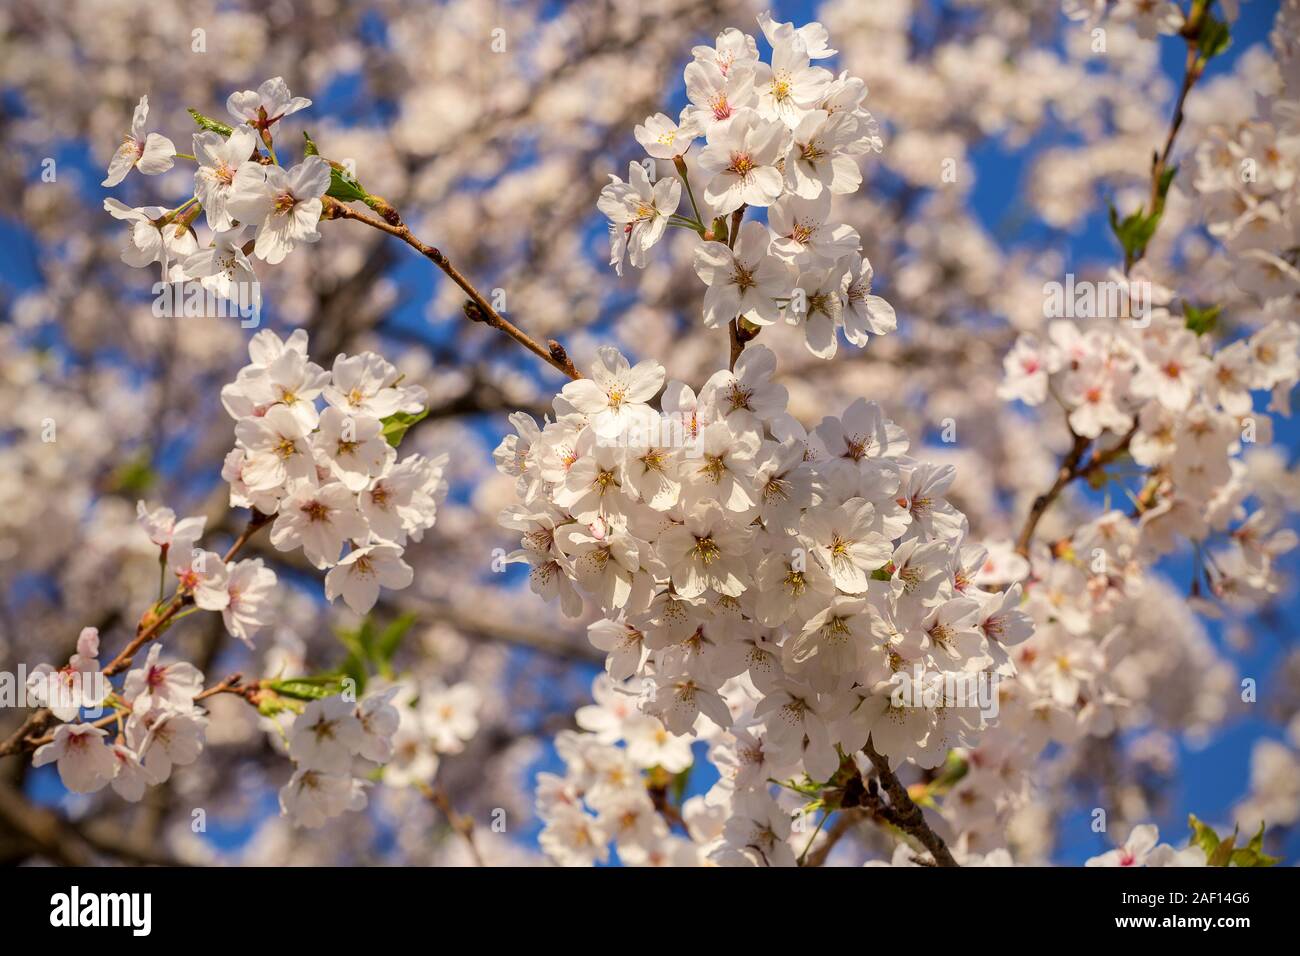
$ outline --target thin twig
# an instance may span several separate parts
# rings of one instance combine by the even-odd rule
[[[831,852],[841,839],[863,820],[862,810],[856,808],[842,808],[836,812],[836,820],[826,832],[825,840],[809,853],[801,865],[807,867],[819,867],[824,865]]]
[[[1075,434],[1073,438],[1073,445],[1062,461],[1055,481],[1049,490],[1035,499],[1017,540],[1016,551],[1023,556],[1028,556],[1033,535],[1040,520],[1066,487],[1079,476],[1079,464],[1090,443],[1089,439]]]
[[[476,866],[482,867],[486,866],[474,836],[474,824],[471,817],[457,813],[443,788],[422,783],[420,790],[425,797],[443,813],[452,829],[463,837]]]
[[[466,310],[468,318],[485,324],[500,331],[569,378],[575,380],[582,377],[561,345],[552,339],[544,346],[501,315],[475,287],[438,249],[423,242],[403,223],[395,224],[359,211],[327,196],[322,219],[349,219],[363,223],[402,240],[436,265],[467,295],[474,308]]]
[[[1090,440],[1073,433],[1073,445],[1062,460],[1055,483],[1048,491],[1036,498],[1017,539],[1016,550],[1021,556],[1028,557],[1033,535],[1040,520],[1069,484],[1078,479],[1090,480],[1097,476],[1104,467],[1127,453],[1138,426],[1137,422],[1123,435],[1118,443],[1105,451],[1094,452],[1089,461],[1082,463],[1081,458],[1090,445]]]

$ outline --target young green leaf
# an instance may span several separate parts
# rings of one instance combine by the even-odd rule
[[[1198,40],[1198,51],[1200,59],[1205,62],[1222,53],[1228,49],[1231,43],[1230,28],[1226,23],[1207,13],[1204,18],[1201,25]]]
[[[1185,326],[1199,336],[1213,329],[1222,310],[1222,305],[1215,305],[1203,308],[1184,302]]]
[[[313,700],[322,699],[336,695],[342,691],[342,683],[335,675],[322,675],[311,677],[300,677],[274,681],[270,681],[267,685],[279,695],[304,700]]]
[[[1208,859],[1218,847],[1220,842],[1216,832],[1202,822],[1193,814],[1189,814],[1188,822],[1193,834],[1188,844],[1199,846],[1206,854]]]
[[[382,435],[392,447],[397,448],[410,428],[426,417],[429,413],[427,409],[415,415],[403,412],[398,412],[381,420],[383,425]]]
[[[188,111],[195,121],[198,126],[207,131],[215,132],[225,137],[229,137],[232,132],[232,127],[226,124],[205,115],[190,107]]]
[[[344,202],[365,201],[371,197],[353,174],[342,164],[326,159],[331,169],[331,181],[326,195]],[[304,130],[303,135],[305,141],[304,156],[320,155],[318,148],[308,133]]]
[[[392,622],[379,634],[374,643],[374,656],[381,669],[387,676],[391,676],[391,661],[404,637],[414,624],[417,616],[412,612],[406,612]]]

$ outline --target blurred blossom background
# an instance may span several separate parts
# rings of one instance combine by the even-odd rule
[[[607,179],[643,156],[631,130],[653,112],[678,113],[690,49],[732,25],[752,33],[766,2],[425,2],[421,0],[169,0],[2,0],[0,29],[0,670],[66,660],[82,626],[98,626],[106,648],[121,647],[157,588],[157,552],[136,522],[136,500],[201,515],[228,541],[238,533],[219,472],[234,435],[218,393],[246,361],[250,334],[235,318],[155,318],[147,275],[121,263],[122,225],[104,213],[101,177],[142,93],[150,96],[150,125],[189,152],[190,108],[224,118],[226,96],[278,75],[314,105],[289,120],[396,209],[536,339],[559,338],[580,369],[607,343],[697,386],[726,358],[726,336],[703,328],[689,232],[672,230],[647,267],[615,276],[596,199]],[[1184,59],[1183,44],[1142,41],[1124,24],[1108,24],[1106,53],[1093,52],[1090,31],[1047,0],[834,0],[770,4],[775,20],[824,22],[839,54],[826,65],[864,77],[885,150],[864,160],[862,190],[839,201],[898,316],[898,332],[822,363],[808,354],[796,329],[765,329],[793,414],[808,426],[866,396],[907,429],[918,457],[958,467],[952,502],[969,516],[974,538],[1012,540],[1033,498],[1050,485],[1069,439],[1060,416],[1001,400],[1002,360],[1020,332],[1044,330],[1043,283],[1104,275],[1123,258],[1107,226],[1107,201],[1133,206],[1149,188],[1151,150],[1163,142]],[[429,394],[433,412],[409,434],[402,450],[450,454],[450,492],[433,529],[407,550],[415,584],[382,597],[371,626],[414,618],[393,663],[426,693],[465,684],[475,692],[474,734],[438,757],[437,786],[472,821],[486,863],[543,864],[533,806],[536,773],[560,766],[552,740],[588,702],[603,660],[585,630],[529,591],[523,565],[494,571],[492,556],[519,543],[496,519],[515,496],[491,458],[516,408],[542,418],[562,379],[492,330],[464,321],[460,291],[405,245],[354,223],[325,222],[322,241],[261,272],[264,328],[309,331],[312,358],[327,368],[338,352],[380,351]],[[1269,850],[1300,861],[1300,670],[1293,552],[1274,600],[1249,616],[1217,620],[1187,600],[1195,559],[1182,551],[1160,562],[1144,626],[1167,647],[1138,674],[1143,694],[1112,735],[1046,751],[1036,771],[1038,793],[1009,829],[1020,859],[1077,864],[1113,845],[1089,826],[1092,807],[1107,807],[1112,823],[1156,821],[1167,841],[1182,843],[1188,811],[1221,828],[1270,826]],[[20,820],[52,811],[87,840],[94,861],[278,864],[467,864],[470,849],[418,787],[376,786],[367,809],[308,832],[280,816],[275,796],[292,769],[262,718],[236,698],[215,698],[205,754],[133,805],[107,790],[86,797],[66,793],[52,767],[0,761],[0,862],[68,861],[27,834]],[[317,574],[261,541],[252,546],[280,575],[275,621],[248,650],[203,616],[178,624],[167,645],[210,676],[317,672],[340,666],[359,619],[323,601]],[[1225,334],[1246,335],[1266,321],[1193,207],[1186,167],[1175,181],[1162,228],[1147,257],[1152,274],[1187,299],[1222,302]],[[1243,2],[1231,43],[1188,100],[1186,143],[1210,125],[1251,116],[1269,64],[1277,2]],[[1300,502],[1295,423],[1276,417],[1273,444],[1244,455],[1295,511]],[[184,201],[193,172],[181,163],[162,177],[133,176],[111,193],[134,205]],[[1047,541],[1097,513],[1106,492],[1074,488],[1041,525]],[[0,737],[9,734],[24,714],[0,709]],[[702,759],[687,795],[713,783]],[[1258,702],[1242,703],[1239,681],[1258,682]],[[41,441],[44,419],[58,421],[58,441]]]

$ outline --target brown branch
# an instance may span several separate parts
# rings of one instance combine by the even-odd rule
[[[51,810],[31,804],[18,790],[0,782],[0,821],[22,838],[31,851],[63,865],[84,866],[94,863],[94,854],[111,856],[131,864],[174,866],[185,865],[180,861],[144,842],[126,839],[109,824],[92,822],[79,824],[64,819]]]
[[[1199,50],[1200,35],[1210,4],[1204,0],[1194,0],[1189,17],[1180,33],[1186,43],[1187,48],[1183,81],[1176,102],[1169,129],[1162,149],[1152,157],[1151,186],[1148,214],[1155,215],[1163,210],[1164,198],[1161,194],[1160,183],[1166,172],[1175,141],[1184,121],[1186,100],[1190,92],[1203,73],[1207,62],[1201,58]],[[1144,257],[1146,249],[1145,244],[1130,257],[1126,256],[1125,272]]]
[[[469,298],[466,308],[467,318],[487,325],[503,333],[569,378],[575,380],[582,377],[561,345],[552,339],[544,346],[500,314],[475,287],[438,249],[423,242],[403,223],[396,224],[369,215],[326,196],[322,219],[349,219],[360,222],[401,239],[442,270]]]
[[[440,787],[436,787],[423,783],[420,788],[422,794],[443,813],[452,829],[463,837],[476,866],[482,867],[487,866],[480,852],[474,837],[474,824],[471,817],[457,813],[445,791]]]
[[[669,790],[673,781],[673,775],[660,768],[654,768],[646,782],[646,790],[656,811],[670,827],[676,826],[686,829],[686,824],[678,808],[673,805],[669,795]]]
[[[1078,479],[1090,480],[1097,476],[1105,466],[1113,462],[1127,452],[1138,427],[1136,420],[1132,427],[1122,436],[1117,444],[1104,451],[1094,452],[1089,461],[1082,464],[1082,459],[1090,444],[1090,440],[1073,433],[1073,445],[1062,460],[1056,480],[1049,490],[1035,499],[1017,540],[1016,551],[1024,557],[1028,557],[1033,535],[1040,520],[1069,484]]]
[[[836,811],[837,815],[836,819],[826,834],[822,842],[811,851],[802,865],[806,867],[818,867],[823,866],[833,849],[843,837],[849,833],[855,826],[864,819],[860,808],[850,808],[846,807]]]
[[[142,646],[161,634],[167,625],[183,607],[193,603],[192,595],[183,594],[178,591],[160,613],[146,612],[137,628],[137,636],[102,670],[105,676],[112,676],[130,667],[136,654]],[[258,530],[271,522],[274,516],[254,510],[247,526],[223,556],[223,563],[231,561]]]
[[[908,794],[906,789],[890,769],[888,760],[876,751],[872,742],[869,738],[862,751],[871,761],[890,801],[887,807],[883,807],[889,822],[916,839],[931,854],[937,866],[954,867],[958,865],[941,837],[932,830],[921,811]]]
[[[1079,464],[1091,440],[1074,434],[1072,447],[1061,462],[1055,482],[1047,492],[1038,496],[1034,501],[1016,542],[1016,551],[1023,556],[1028,557],[1032,537],[1040,520],[1067,485],[1079,476]]]

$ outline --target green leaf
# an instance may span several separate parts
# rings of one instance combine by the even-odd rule
[[[112,487],[118,493],[126,495],[141,495],[148,491],[156,482],[158,476],[152,468],[150,452],[142,451],[129,461],[125,462],[116,469],[111,478]]]
[[[1174,164],[1165,169],[1161,174],[1158,184],[1157,193],[1158,199],[1162,206],[1170,188],[1173,180],[1178,172],[1178,165]]]
[[[1188,820],[1192,835],[1189,845],[1197,845],[1206,853],[1207,859],[1215,852],[1219,845],[1219,838],[1213,829],[1204,824],[1193,814],[1189,814]]]
[[[1222,305],[1209,306],[1204,308],[1198,307],[1188,302],[1184,302],[1185,326],[1199,336],[1208,332],[1213,329],[1222,310]]]
[[[263,716],[270,717],[274,717],[288,709],[283,701],[279,697],[263,696],[257,705],[258,712]]]
[[[1231,853],[1231,865],[1248,868],[1270,867],[1276,865],[1280,862],[1280,858],[1271,856],[1245,848],[1238,848]]]
[[[409,429],[429,415],[428,408],[414,415],[400,411],[382,419],[383,428],[382,435],[393,448],[398,447]]]
[[[339,164],[330,161],[331,173],[331,183],[326,195],[345,202],[360,200],[364,201],[368,198],[368,194],[355,177]]]
[[[1122,246],[1127,260],[1136,260],[1144,254],[1147,245],[1158,227],[1163,210],[1159,210],[1149,215],[1140,210],[1129,215],[1120,221],[1117,209],[1112,204],[1110,208],[1110,222],[1114,233]]]
[[[1262,851],[1265,828],[1264,822],[1261,820],[1260,826],[1255,836],[1251,839],[1246,848],[1257,853]]]
[[[342,683],[336,675],[323,675],[319,676],[290,678],[283,680],[270,681],[267,685],[279,695],[304,700],[317,700],[337,695],[343,690]]]
[[[1212,854],[1208,855],[1207,865],[1215,867],[1227,867],[1231,860],[1237,836],[1237,832],[1235,828],[1233,834],[1218,845]]]
[[[373,632],[370,620],[367,616],[356,630],[341,629],[336,632],[338,638],[349,653],[336,673],[340,677],[349,677],[355,682],[358,695],[364,690],[369,674],[367,663],[373,656]]]
[[[338,675],[340,679],[347,678],[352,680],[356,687],[356,693],[359,695],[363,693],[367,683],[369,675],[364,658],[355,653],[350,653],[339,668]]]
[[[368,193],[351,172],[341,164],[327,159],[331,170],[331,181],[326,195],[344,202],[364,201],[370,198]],[[308,156],[319,155],[319,149],[305,130],[303,134],[305,141],[304,153]]]
[[[1231,43],[1230,29],[1228,25],[1211,14],[1206,13],[1200,27],[1198,42],[1198,53],[1202,61],[1207,61],[1227,50]]]
[[[969,771],[969,763],[955,752],[950,752],[947,757],[941,773],[935,782],[940,786],[951,787],[964,778]]]
[[[198,126],[207,131],[215,132],[225,137],[229,137],[232,132],[232,127],[219,121],[205,115],[190,107],[188,111],[195,121]]]
[[[391,661],[406,634],[410,631],[416,620],[417,615],[412,612],[406,612],[392,622],[379,634],[374,643],[373,650],[373,658],[379,665],[385,676],[391,677]]]
[[[1262,820],[1259,829],[1246,847],[1235,849],[1231,855],[1231,864],[1240,867],[1267,867],[1276,865],[1280,862],[1280,858],[1267,855],[1262,852],[1265,827]]]

